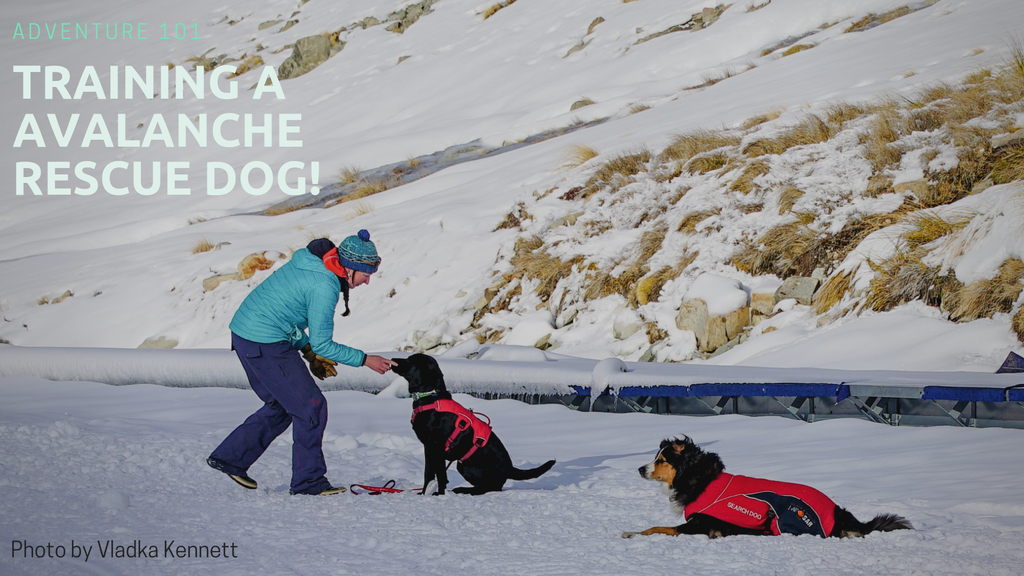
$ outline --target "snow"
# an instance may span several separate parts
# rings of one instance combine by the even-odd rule
[[[255,395],[245,390],[168,388],[149,385],[118,386],[9,377],[0,379],[0,446],[4,446],[0,483],[3,542],[65,546],[66,558],[27,558],[6,551],[0,558],[3,574],[195,574],[204,573],[451,574],[469,570],[483,574],[663,574],[694,570],[705,574],[882,573],[1015,575],[1024,557],[1019,545],[1024,532],[1024,499],[1018,487],[1023,468],[1018,430],[889,427],[846,418],[809,424],[773,417],[716,416],[707,418],[578,412],[554,405],[531,406],[511,400],[486,401],[456,394],[456,400],[489,416],[517,465],[536,465],[551,457],[559,461],[551,472],[533,481],[511,482],[502,493],[484,496],[342,495],[321,498],[288,496],[290,443],[287,433],[249,470],[261,488],[248,492],[205,465],[205,457],[229,430],[260,405]],[[637,468],[653,459],[659,440],[686,433],[706,449],[719,453],[730,472],[806,483],[819,488],[863,520],[888,511],[908,517],[918,530],[879,534],[848,541],[798,537],[708,539],[659,536],[622,540],[620,532],[680,523],[663,491],[638,475]],[[422,486],[422,450],[409,427],[410,400],[355,392],[326,392],[331,414],[323,445],[333,483],[380,485],[392,478],[403,490]],[[164,542],[180,545],[236,545],[237,558],[164,558]],[[159,558],[100,558],[97,546],[111,539],[118,545],[157,545]],[[94,547],[88,562],[70,557],[71,542]],[[453,467],[449,472],[453,487],[463,482]]]
[[[808,308],[789,300],[742,345],[708,360],[679,364],[637,363],[650,344],[637,322],[654,323],[668,335],[651,351],[659,362],[686,360],[696,348],[693,333],[675,328],[675,311],[685,295],[701,292],[716,307],[778,286],[774,277],[751,278],[723,264],[739,242],[787,221],[769,199],[760,213],[741,214],[710,175],[683,176],[688,191],[671,216],[710,211],[696,239],[670,232],[649,267],[674,266],[679,253],[698,251],[694,274],[665,283],[659,300],[632,312],[619,295],[576,304],[574,322],[529,294],[482,323],[504,337],[484,346],[465,334],[480,299],[510,268],[516,231],[495,229],[519,204],[529,213],[521,232],[547,236],[554,256],[581,256],[612,273],[651,223],[644,218],[660,185],[647,176],[629,185],[620,203],[590,203],[579,222],[615,223],[617,232],[586,239],[557,222],[580,209],[549,193],[585,183],[600,162],[641,147],[657,152],[681,132],[736,127],[757,114],[782,113],[746,138],[775,134],[832,104],[903,96],[1007,61],[1007,37],[1024,27],[1024,5],[1016,0],[915,2],[918,11],[859,33],[843,33],[851,22],[907,4],[890,0],[778,0],[735,3],[709,28],[636,43],[717,2],[690,0],[515,2],[484,21],[480,13],[493,2],[442,0],[401,36],[379,26],[347,28],[344,49],[311,73],[281,83],[284,96],[253,97],[258,71],[237,78],[238,99],[176,97],[159,87],[157,98],[44,98],[44,66],[67,68],[72,95],[85,66],[93,66],[106,91],[112,69],[183,66],[191,56],[258,55],[277,68],[297,39],[389,13],[411,2],[254,0],[139,2],[51,0],[13,3],[0,14],[8,81],[0,83],[0,130],[13,145],[27,114],[33,114],[46,145],[11,146],[0,165],[0,339],[0,391],[0,529],[2,574],[455,574],[669,574],[797,574],[812,573],[1020,574],[1024,521],[1019,430],[891,427],[850,419],[805,423],[779,418],[662,416],[576,412],[559,406],[457,397],[489,417],[518,465],[560,461],[548,475],[484,497],[395,495],[306,498],[288,496],[290,440],[286,434],[251,468],[262,489],[245,491],[205,465],[208,452],[258,405],[227,345],[229,319],[247,294],[274,269],[204,292],[203,279],[232,271],[250,253],[285,256],[322,233],[336,241],[364,227],[371,231],[384,260],[380,272],[352,294],[352,316],[337,321],[337,341],[390,355],[428,337],[450,347],[439,359],[455,392],[547,392],[581,386],[597,390],[668,383],[793,381],[989,385],[1013,380],[991,374],[1010,350],[1021,351],[1007,314],[960,324],[919,303],[822,322]],[[663,439],[682,433],[721,455],[731,472],[811,484],[863,519],[885,511],[905,515],[919,529],[845,541],[798,538],[619,538],[622,531],[679,523],[663,493],[636,474]],[[422,479],[422,451],[408,424],[410,407],[402,379],[350,368],[325,385],[331,413],[324,444],[331,481],[418,487]],[[870,176],[853,131],[775,158],[761,185],[805,190],[794,210],[820,213],[816,229],[836,231],[854,214],[889,213],[904,200],[900,194],[849,198]],[[930,258],[965,282],[993,277],[1004,258],[1024,256],[1020,182],[994,187],[933,211],[946,219],[970,213],[971,223],[930,247]],[[257,212],[289,198],[284,188],[335,186],[342,167],[381,172],[442,151],[501,147],[538,134],[606,117],[557,137],[477,156],[358,202],[263,217]],[[118,146],[118,114],[128,140],[142,140],[163,115],[175,144],[180,117],[270,114],[275,122],[299,113],[298,148],[256,138],[253,145]],[[148,186],[153,162],[162,166],[165,183],[155,194],[16,194],[18,161],[63,174],[46,191],[82,186],[75,165],[129,163],[112,173],[110,187],[131,186],[135,162]],[[14,35],[15,24],[149,22],[148,40],[32,40]],[[260,161],[275,175],[290,162],[303,162],[265,194],[213,193],[205,172],[210,161],[241,168]],[[956,165],[955,150],[937,136],[913,135],[906,141],[937,155],[907,155],[893,178],[900,183]],[[869,263],[898,248],[899,228],[873,233],[842,265],[862,288],[870,279]],[[166,558],[162,546],[171,541],[185,545],[237,545],[237,558]],[[160,558],[99,558],[100,545],[158,545]],[[194,23],[201,40],[158,40],[160,23]],[[115,146],[80,146],[94,115],[101,115]],[[65,558],[28,558],[14,551],[17,544],[65,546]],[[165,178],[172,163],[186,163],[187,195],[169,195]],[[565,152],[572,144],[591,146],[600,156],[580,167],[566,167]],[[815,48],[789,56],[762,51],[796,39]],[[179,341],[176,351],[134,349],[157,336]],[[64,133],[74,113],[81,116],[65,147],[52,132],[49,114]],[[17,66],[40,66],[27,97]],[[93,546],[89,562],[70,557],[72,543]],[[229,121],[223,138],[244,138],[243,122]],[[257,29],[262,22],[295,18],[295,27]],[[531,347],[547,335],[561,346],[546,352]],[[202,238],[219,248],[191,253]],[[693,90],[728,71],[735,77]],[[570,111],[585,96],[597,103]]]

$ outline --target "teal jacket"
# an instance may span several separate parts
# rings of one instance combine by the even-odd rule
[[[339,277],[325,267],[322,260],[304,248],[295,252],[290,261],[270,275],[249,294],[234,315],[229,326],[231,332],[245,339],[259,343],[290,342],[293,347],[300,349],[308,343],[316,354],[339,363],[352,366],[362,366],[367,355],[362,351],[334,342],[333,338],[335,309],[338,303],[341,286]]]

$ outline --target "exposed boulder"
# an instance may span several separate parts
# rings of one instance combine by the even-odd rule
[[[783,300],[790,299],[794,299],[800,304],[808,306],[812,304],[814,294],[822,282],[816,278],[800,277],[795,276],[786,279],[776,292],[773,298],[773,305]]]
[[[323,35],[314,35],[300,39],[295,43],[292,54],[289,58],[282,63],[278,69],[278,78],[282,80],[298,77],[310,71],[320,65],[330,57],[332,52],[332,44],[330,39]]]

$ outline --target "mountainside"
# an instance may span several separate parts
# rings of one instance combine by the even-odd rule
[[[865,345],[908,348],[906,368],[991,370],[1024,340],[1024,186],[1024,44],[1024,7],[1018,2],[756,0],[728,5],[708,1],[610,0],[467,2],[288,1],[208,3],[185,1],[118,8],[109,20],[149,23],[150,39],[122,39],[86,38],[30,39],[29,24],[55,20],[36,5],[21,3],[1,16],[6,30],[26,30],[2,41],[12,66],[40,66],[34,76],[14,71],[0,89],[11,110],[0,122],[14,146],[0,170],[14,187],[0,202],[0,339],[19,346],[118,346],[226,347],[230,317],[251,288],[310,239],[370,230],[384,258],[381,272],[352,295],[353,316],[338,324],[337,340],[366,349],[439,351],[486,341],[550,348],[572,355],[678,362],[717,354],[712,362],[815,365],[813,354],[793,352],[792,343],[827,345],[830,332],[878,329]],[[174,86],[178,74],[206,81],[218,70],[238,91],[236,100]],[[46,8],[66,23],[103,21],[105,15],[83,4],[64,0]],[[154,98],[126,97],[128,68],[152,67]],[[127,162],[90,194],[75,167]],[[47,66],[67,68],[69,97],[46,87]],[[241,173],[259,162],[276,179],[261,193],[261,167],[245,190]],[[908,342],[899,326],[923,326],[936,336],[932,342]],[[181,39],[157,40],[160,22],[185,22]],[[20,161],[40,166],[38,195],[24,183]],[[176,161],[190,191],[172,195],[167,175]],[[269,66],[279,79],[280,91],[254,98]],[[247,143],[244,115],[274,133]],[[88,142],[92,121],[107,125],[111,143]],[[185,125],[207,127],[208,142],[181,137]],[[227,166],[207,179],[211,161]],[[239,176],[232,187],[224,178],[228,167]]]

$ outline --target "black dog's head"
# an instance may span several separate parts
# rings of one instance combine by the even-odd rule
[[[726,469],[719,456],[714,453],[706,452],[695,444],[688,436],[680,438],[662,440],[654,461],[639,468],[639,473],[643,478],[662,482],[668,491],[673,502],[682,507],[700,495],[712,480]]]
[[[429,392],[445,392],[446,388],[443,375],[435,359],[427,355],[418,353],[410,355],[407,359],[398,358],[394,359],[395,364],[391,370],[406,379],[408,383],[410,394]]]

